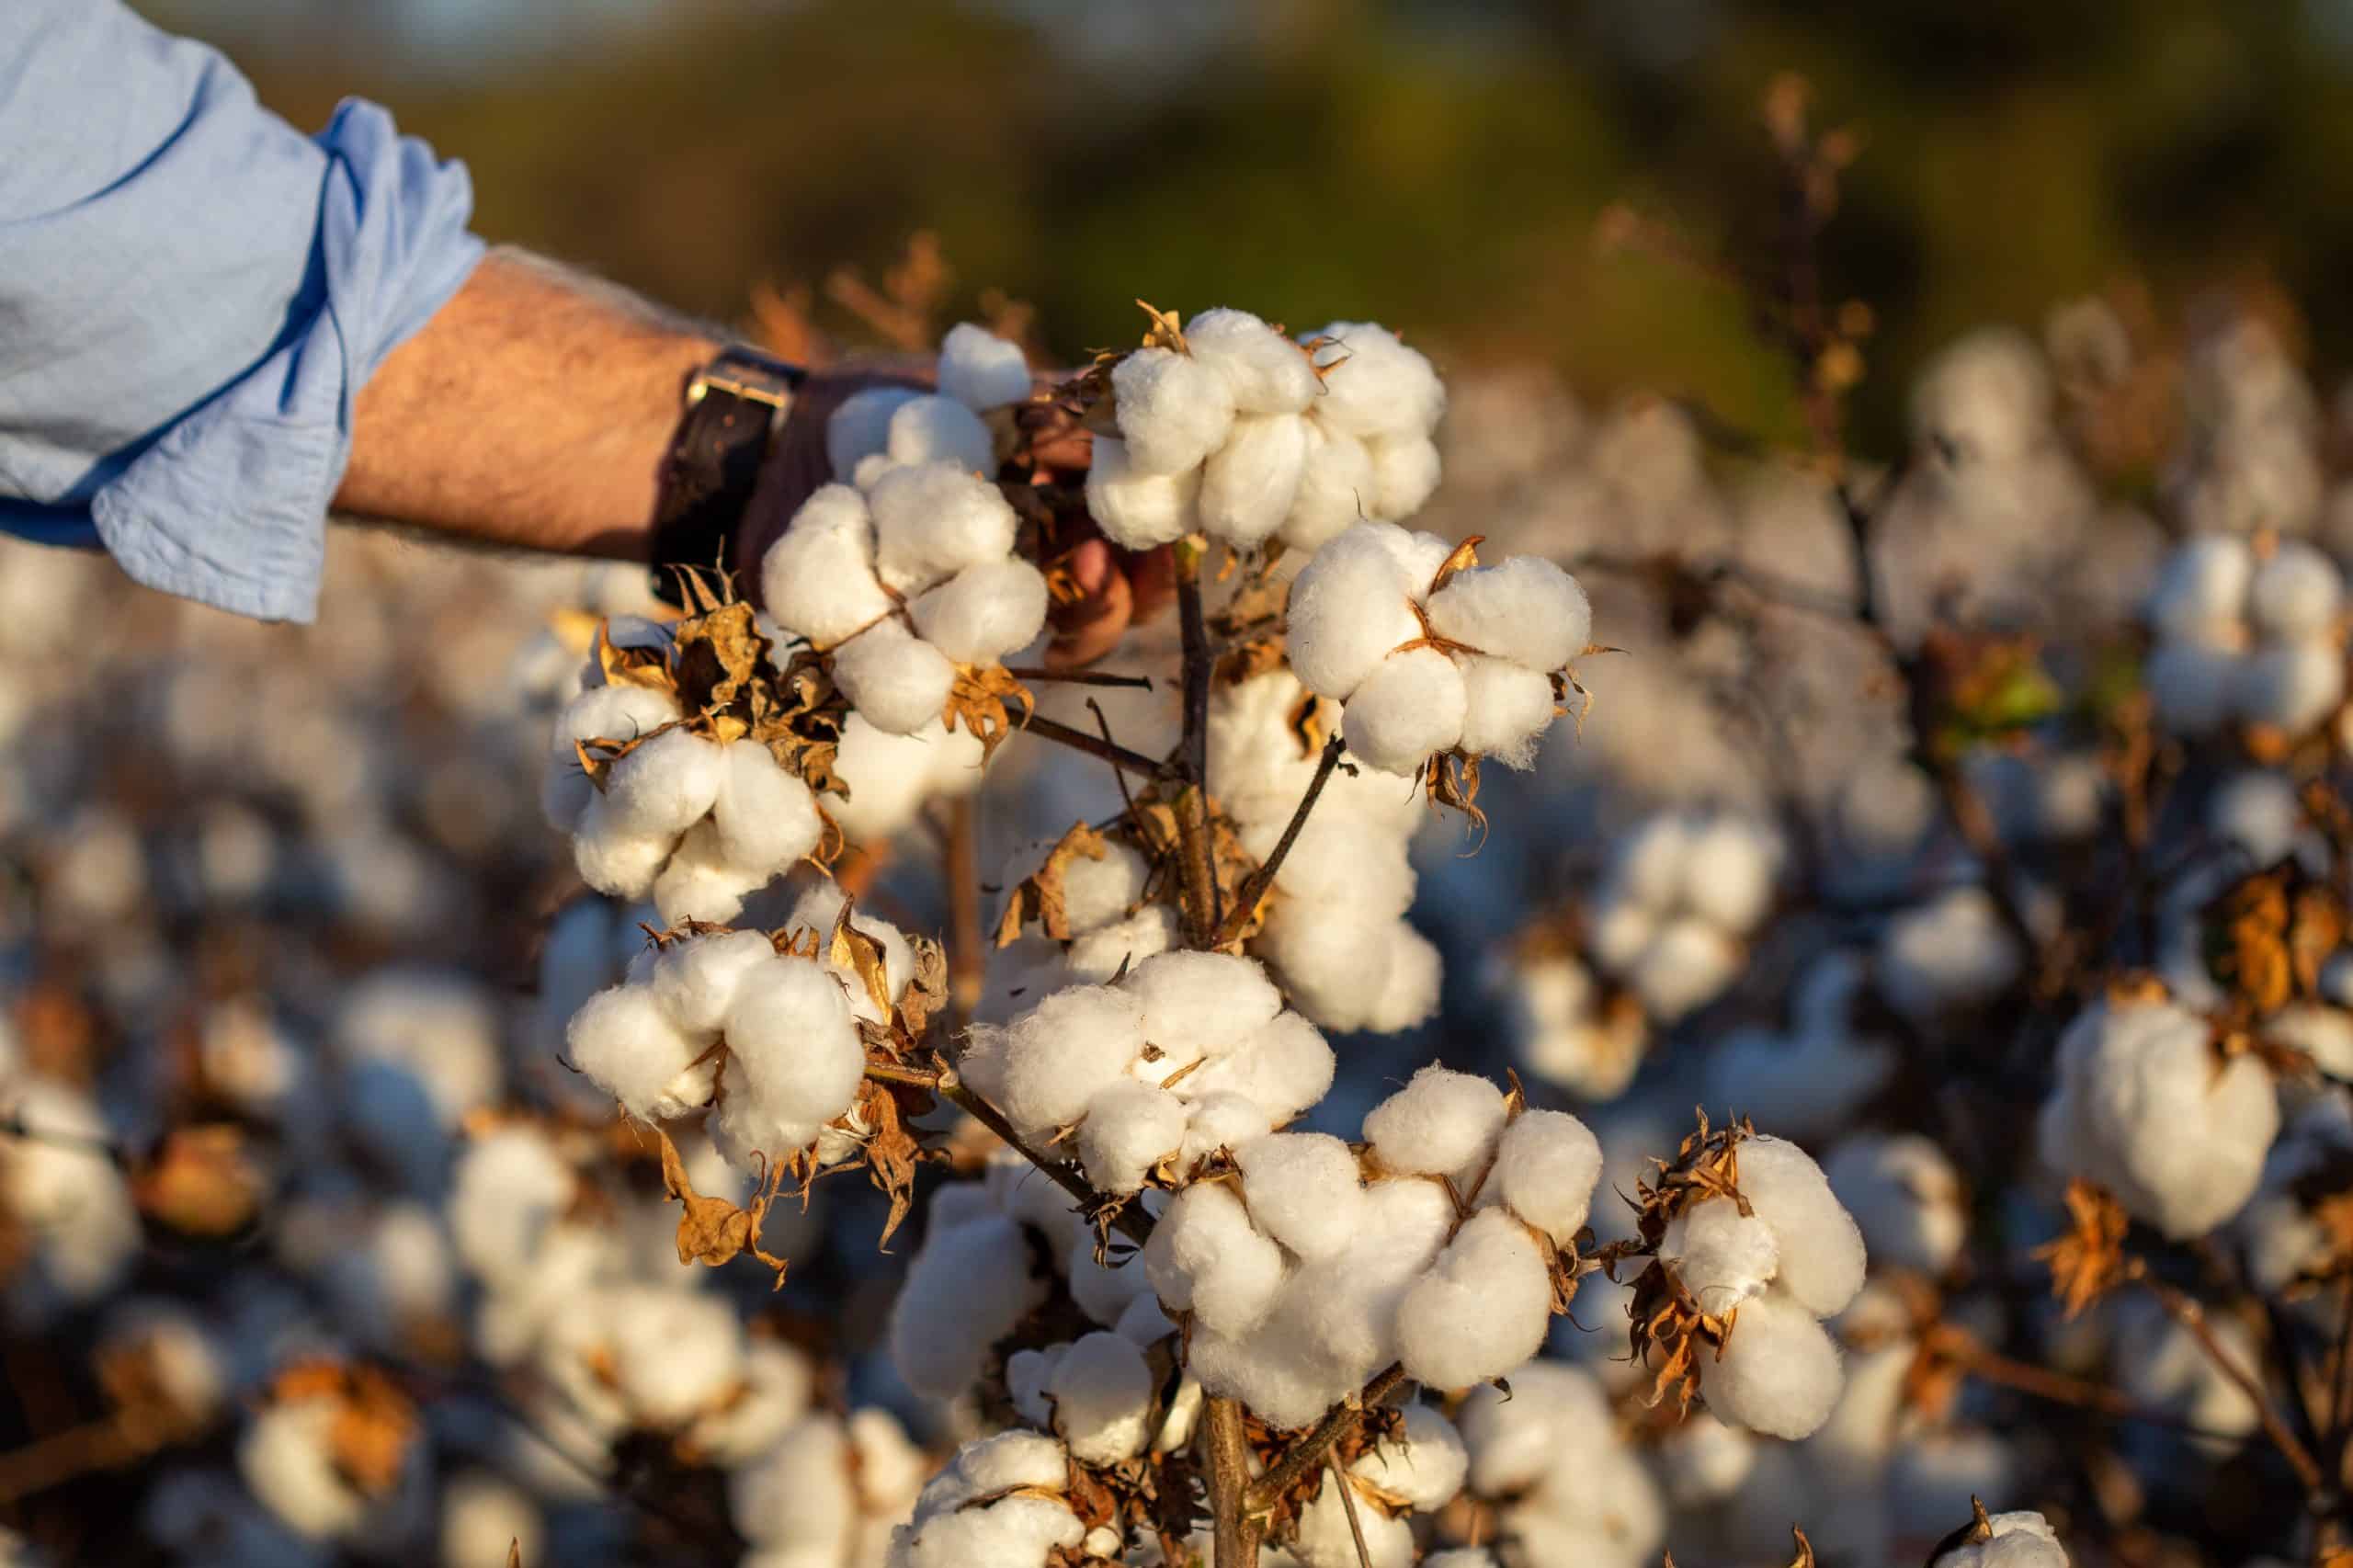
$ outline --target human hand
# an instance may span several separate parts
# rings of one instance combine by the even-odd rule
[[[759,562],[809,495],[831,479],[824,437],[831,415],[847,398],[868,389],[895,386],[929,390],[926,375],[869,366],[814,372],[800,389],[739,529],[734,567],[739,584],[756,603],[759,600]],[[1050,667],[1082,667],[1112,651],[1130,624],[1146,619],[1166,604],[1173,592],[1173,573],[1165,549],[1134,554],[1092,533],[1074,548],[1064,562],[1081,597],[1054,608],[1050,619],[1055,632],[1045,657]],[[1091,456],[1091,437],[1073,424],[1036,437],[1033,447],[1040,480],[1074,479],[1084,474]]]

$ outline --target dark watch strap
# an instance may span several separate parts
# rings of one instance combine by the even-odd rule
[[[757,483],[773,440],[807,371],[749,348],[735,346],[723,351],[690,379],[685,392],[686,409],[663,468],[652,552],[652,589],[658,597],[675,606],[684,603],[678,567],[707,571],[729,565],[734,534]]]

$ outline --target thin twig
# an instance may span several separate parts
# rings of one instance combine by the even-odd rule
[[[1120,768],[1152,780],[1165,778],[1170,771],[1167,765],[1040,715],[1032,714],[1021,726],[1022,731],[1101,759]]]
[[[1188,540],[1174,546],[1183,660],[1183,773],[1188,786],[1177,811],[1188,948],[1211,949],[1224,921],[1213,869],[1209,824],[1207,746],[1208,710],[1212,664],[1208,646],[1199,582],[1200,547]]]
[[[935,1072],[870,1062],[864,1071],[865,1077],[875,1082],[917,1087],[937,1092],[941,1088],[941,1076]]]
[[[1345,1513],[1360,1568],[1371,1568],[1370,1558],[1352,1488],[1339,1466],[1336,1456],[1327,1455],[1327,1464],[1332,1484],[1337,1488],[1342,1507]]]
[[[1368,1411],[1380,1405],[1406,1380],[1403,1365],[1393,1363],[1369,1381],[1352,1401],[1335,1405],[1319,1423],[1250,1488],[1250,1507],[1254,1513],[1272,1505],[1362,1419]]]
[[[1082,1207],[1092,1208],[1101,1197],[1070,1162],[1052,1158],[1030,1146],[1004,1116],[957,1077],[947,1075],[927,1085],[981,1122],[991,1133],[1078,1199]],[[1112,1223],[1140,1247],[1149,1240],[1153,1222],[1140,1204],[1130,1203],[1120,1209]]]
[[[1340,759],[1344,747],[1342,738],[1336,733],[1327,740],[1311,781],[1267,858],[1246,879],[1237,897],[1236,905],[1218,929],[1213,946],[1222,947],[1236,939],[1267,892]]]
[[[2325,1480],[2317,1461],[2279,1416],[2259,1381],[2224,1346],[2207,1322],[2202,1306],[2175,1288],[2148,1277],[2144,1264],[2135,1259],[2130,1275],[2154,1292],[2165,1312],[2191,1335],[2213,1366],[2248,1398],[2268,1439],[2293,1471],[2309,1494],[2323,1491]]]
[[[1154,684],[1151,677],[1087,671],[1066,671],[1028,666],[1006,666],[1006,674],[1027,684],[1041,682],[1096,687],[1151,690]]]

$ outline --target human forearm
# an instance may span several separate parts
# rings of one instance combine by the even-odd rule
[[[388,356],[357,398],[351,458],[335,502],[339,511],[483,544],[637,560],[647,558],[662,461],[678,421],[684,382],[722,344],[707,331],[611,286],[508,248],[486,256],[461,290],[418,333]]]

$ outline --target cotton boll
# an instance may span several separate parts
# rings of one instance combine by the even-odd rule
[[[1193,358],[1215,372],[1225,382],[1237,410],[1245,415],[1296,415],[1306,411],[1321,392],[1320,381],[1302,349],[1255,314],[1228,307],[1197,312],[1183,329]]]
[[[574,1017],[567,1031],[567,1050],[574,1065],[612,1094],[632,1116],[650,1119],[680,1114],[687,1108],[674,1085],[690,1096],[698,1086],[707,1096],[710,1076],[704,1073],[699,1085],[679,1085],[705,1046],[683,1033],[649,988],[622,984],[597,994]]]
[[[1366,1117],[1362,1131],[1382,1166],[1397,1174],[1452,1176],[1463,1198],[1484,1173],[1504,1131],[1506,1110],[1502,1092],[1488,1079],[1432,1064],[1417,1071],[1407,1085],[1376,1106]]]
[[[1326,1403],[1350,1393],[1381,1366],[1399,1358],[1399,1312],[1406,1294],[1429,1270],[1455,1228],[1456,1206],[1439,1183],[1413,1176],[1372,1182],[1366,1190],[1363,1225],[1346,1253],[1301,1267],[1276,1321],[1279,1327],[1289,1322],[1309,1349],[1302,1354],[1308,1369],[1326,1382],[1321,1399]]]
[[[893,603],[875,575],[873,528],[865,496],[847,484],[821,486],[799,507],[783,535],[769,548],[759,565],[764,606],[780,627],[822,649],[831,647],[891,613]]]
[[[1659,1244],[1659,1256],[1671,1266],[1704,1312],[1722,1315],[1761,1295],[1780,1264],[1780,1243],[1778,1234],[1761,1219],[1741,1214],[1738,1206],[1727,1199],[1711,1199],[1693,1204],[1670,1222]]]
[[[1433,1553],[1424,1558],[1423,1568],[1498,1568],[1497,1560],[1485,1548],[1463,1547],[1449,1549]]]
[[[795,1120],[824,1122],[848,1109],[865,1068],[865,1056],[844,989],[835,975],[805,960],[778,958],[752,967],[740,977],[725,1018],[725,1032],[734,1062],[741,1064],[759,1100],[776,1114]]]
[[[2215,623],[2237,620],[2245,605],[2255,572],[2254,556],[2245,539],[2207,533],[2189,540],[2166,560],[2148,605],[2148,620],[2164,639],[2177,642],[2200,641]]]
[[[1357,1523],[1353,1529],[1335,1477],[1327,1470],[1319,1491],[1301,1511],[1290,1540],[1289,1555],[1298,1568],[1411,1568],[1417,1559],[1410,1519],[1392,1517],[1359,1495],[1355,1501]],[[1365,1550],[1360,1557],[1356,1543],[1361,1532]]]
[[[774,945],[765,934],[754,931],[733,931],[690,937],[662,949],[655,960],[651,993],[673,1024],[690,1038],[708,1040],[718,1035],[740,982],[750,970],[776,957]]]
[[[1143,1250],[1143,1266],[1161,1303],[1171,1312],[1191,1312],[1203,1325],[1222,1335],[1245,1335],[1264,1319],[1282,1288],[1287,1268],[1279,1247],[1255,1228],[1241,1200],[1222,1183],[1203,1183],[1183,1188],[1162,1215]]]
[[[682,728],[658,733],[617,760],[608,775],[603,801],[605,817],[625,835],[642,838],[676,837],[708,813],[715,801],[723,772],[721,747]]]
[[[1298,1012],[1286,1011],[1231,1053],[1207,1061],[1176,1086],[1179,1096],[1205,1106],[1214,1096],[1228,1093],[1241,1095],[1261,1108],[1271,1125],[1281,1126],[1321,1100],[1330,1088],[1336,1070],[1335,1053],[1313,1023]]]
[[[737,917],[745,898],[770,881],[771,870],[745,871],[725,857],[715,824],[707,819],[698,824],[683,837],[655,880],[653,893],[657,913],[665,926],[675,926],[692,921],[723,924]]]
[[[1350,753],[1370,767],[1403,776],[1414,774],[1431,754],[1452,749],[1461,740],[1467,703],[1464,679],[1454,661],[1434,649],[1423,648],[1391,653],[1380,662],[1347,702],[1342,730]]]
[[[1087,933],[1121,920],[1140,900],[1150,877],[1150,864],[1135,849],[1123,843],[1105,839],[1099,858],[1078,853],[1066,858],[1063,867],[1062,887],[1064,913],[1074,932]]]
[[[1404,1500],[1417,1511],[1435,1513],[1460,1494],[1468,1468],[1468,1454],[1462,1438],[1450,1421],[1432,1406],[1417,1402],[1404,1406],[1400,1437],[1382,1439],[1351,1467],[1351,1473]]]
[[[1273,1125],[1268,1109],[1245,1094],[1231,1090],[1218,1090],[1190,1103],[1185,1138],[1178,1155],[1179,1171],[1190,1171],[1203,1160],[1222,1150],[1233,1150],[1269,1132]]]
[[[314,1540],[350,1536],[359,1530],[369,1516],[369,1502],[340,1472],[332,1448],[332,1430],[338,1418],[337,1405],[327,1398],[278,1403],[263,1411],[249,1426],[237,1449],[237,1467],[252,1494],[292,1531]]]
[[[1099,926],[1073,941],[1063,959],[1070,975],[1090,983],[1107,982],[1124,968],[1131,969],[1152,957],[1173,949],[1178,941],[1176,915],[1164,904],[1154,903],[1138,910],[1133,915]]]
[[[1542,673],[1503,659],[1473,656],[1460,663],[1466,699],[1460,745],[1468,753],[1503,762],[1507,767],[1525,771],[1532,766],[1538,740],[1555,717],[1556,704],[1551,680]]]
[[[1689,837],[1683,868],[1682,904],[1728,931],[1744,934],[1756,928],[1770,907],[1780,853],[1779,842],[1763,825],[1726,814],[1698,827]]]
[[[1825,1163],[1825,1174],[1840,1204],[1852,1214],[1871,1258],[1884,1265],[1938,1276],[1951,1265],[1967,1237],[1967,1214],[1958,1174],[1941,1151],[1922,1135],[1906,1133],[1890,1136],[1864,1135],[1843,1142]]]
[[[1393,845],[1367,834],[1363,824],[1320,810],[1308,817],[1282,862],[1274,885],[1301,903],[1345,909],[1351,918],[1402,916],[1412,903],[1416,879],[1402,843]],[[1244,847],[1264,863],[1290,824],[1289,817],[1262,819],[1244,824],[1241,835]],[[1296,918],[1315,918],[1303,912]]]
[[[909,387],[875,387],[857,392],[844,401],[827,419],[826,445],[830,473],[838,481],[853,474],[863,459],[884,452],[888,446],[892,419],[900,408],[924,395],[919,389]]]
[[[1440,1256],[1434,1269],[1407,1290],[1398,1309],[1397,1335],[1400,1356],[1409,1374],[1428,1388],[1453,1390],[1507,1375],[1533,1358],[1541,1347],[1549,1324],[1552,1283],[1541,1252],[1524,1226],[1502,1210],[1484,1210],[1472,1217]]]
[[[541,1246],[574,1196],[577,1177],[540,1131],[526,1126],[495,1131],[466,1145],[455,1163],[448,1208],[455,1250],[469,1271],[496,1284],[536,1269]]]
[[[1087,509],[1108,539],[1124,548],[1138,551],[1168,543],[1192,531],[1199,524],[1198,501],[1204,475],[1200,467],[1189,467],[1174,473],[1145,472],[1135,467],[1127,444],[1117,437],[1100,435],[1094,438],[1086,490]]]
[[[2302,540],[2282,540],[2271,557],[2254,569],[2249,598],[2252,619],[2266,636],[2294,642],[2320,638],[2327,631],[2340,607],[2343,583],[2335,565],[2319,551]]]
[[[1366,444],[1374,476],[1374,510],[1384,518],[1402,521],[1418,512],[1438,487],[1441,475],[1441,456],[1436,444],[1423,436],[1369,439]]]
[[[895,620],[885,620],[842,646],[834,654],[834,676],[858,713],[878,730],[893,734],[907,734],[940,718],[955,678],[954,665],[938,649],[914,636]]]
[[[1295,1006],[1316,1023],[1338,1031],[1366,1028],[1388,976],[1386,969],[1399,921],[1364,918],[1343,906],[1302,905],[1297,912],[1279,903],[1254,947],[1279,973]]]
[[[995,475],[996,467],[993,440],[986,425],[970,408],[948,396],[918,395],[892,411],[884,452],[897,470],[943,467],[966,475]],[[877,494],[894,476],[886,473],[875,485]]]
[[[1021,347],[969,322],[952,327],[943,339],[937,365],[937,379],[940,392],[976,412],[1028,401],[1033,381]]]
[[[1111,377],[1117,420],[1133,466],[1141,472],[1167,474],[1195,467],[1226,440],[1234,417],[1234,396],[1222,374],[1209,366],[1168,348],[1146,347],[1131,352],[1113,368]]]
[[[1422,636],[1421,626],[1411,608],[1412,588],[1384,533],[1403,533],[1389,524],[1358,524],[1325,545],[1294,581],[1288,607],[1286,656],[1302,684],[1313,692],[1347,700],[1392,651]]]
[[[625,744],[676,720],[680,714],[676,701],[668,693],[647,687],[626,683],[598,686],[583,692],[566,706],[556,728],[554,745],[564,754],[572,754],[574,741],[607,740]]]
[[[1045,623],[1048,596],[1044,576],[1027,561],[1013,557],[964,567],[954,578],[921,595],[909,608],[916,632],[951,660],[967,665],[990,665],[1034,641]]]
[[[1315,352],[1315,363],[1324,372],[1324,395],[1316,403],[1317,415],[1332,426],[1360,436],[1414,437],[1429,435],[1445,411],[1446,391],[1427,358],[1376,323],[1334,322],[1301,341],[1329,340]]]
[[[1176,951],[1154,956],[1135,968],[1122,984],[1141,1009],[1144,1037],[1164,1048],[1184,1047],[1212,1056],[1225,1053],[1271,1023],[1282,1007],[1281,997],[1257,961],[1222,953]]]
[[[1992,1535],[1983,1541],[1969,1540],[1934,1558],[1928,1568],[2068,1568],[2069,1559],[2050,1524],[2039,1512],[2015,1511],[1988,1516],[1987,1524]]]
[[[1695,915],[1682,915],[1665,923],[1643,949],[1624,976],[1651,1016],[1665,1023],[1675,1023],[1722,994],[1739,975],[1744,957],[1739,944],[1716,925]]]
[[[788,931],[814,934],[823,951],[829,949],[833,934],[849,900],[841,888],[830,880],[813,882],[795,903],[783,923]],[[915,958],[912,945],[897,926],[862,910],[851,915],[851,928],[878,944],[883,952],[885,987],[895,1003],[915,974]],[[853,994],[864,992],[861,981],[847,968],[835,968],[829,956],[824,961]]]
[[[1048,1386],[1053,1371],[1069,1349],[1068,1344],[1055,1344],[1038,1349],[1017,1350],[1007,1358],[1005,1374],[1007,1393],[1017,1415],[1041,1428],[1051,1430],[1053,1425],[1052,1406],[1048,1396]]]
[[[1244,1195],[1255,1224],[1302,1258],[1311,1261],[1336,1256],[1348,1246],[1360,1220],[1363,1192],[1355,1155],[1339,1139],[1322,1133],[1282,1133],[1263,1137],[1241,1145],[1233,1153],[1244,1176]]]
[[[919,1515],[916,1524],[902,1528],[893,1537],[888,1568],[1031,1568],[1058,1548],[1077,1548],[1087,1531],[1065,1504],[1018,1493],[988,1506],[928,1518]]]
[[[1096,1262],[1091,1245],[1083,1244],[1071,1248],[1068,1262],[1071,1298],[1092,1321],[1107,1327],[1116,1327],[1136,1298],[1151,1296],[1150,1279],[1138,1254],[1129,1253],[1116,1265],[1108,1266]]]
[[[1804,1307],[1774,1291],[1744,1303],[1721,1357],[1701,1362],[1702,1390],[1711,1410],[1727,1422],[1769,1436],[1793,1440],[1808,1437],[1827,1420],[1844,1385],[1838,1347]]]
[[[1076,1120],[1094,1096],[1124,1074],[1145,1043],[1142,1010],[1135,997],[1125,990],[1105,986],[1078,986],[1050,994],[1002,1033],[994,1051],[984,1052],[979,1033],[968,1059],[968,1072],[1019,1129],[1036,1131],[1058,1128]]]
[[[1821,1168],[1798,1145],[1761,1134],[1743,1141],[1735,1147],[1739,1187],[1758,1219],[1772,1229],[1779,1243],[1780,1264],[1776,1281],[1794,1301],[1821,1318],[1844,1310],[1861,1288],[1866,1271],[1865,1243],[1853,1219],[1839,1203]]]
[[[1598,1142],[1583,1122],[1563,1111],[1526,1110],[1505,1128],[1483,1197],[1497,1197],[1518,1219],[1547,1233],[1556,1244],[1565,1245],[1588,1219],[1593,1193],[1601,1175],[1602,1156]]]
[[[1154,1165],[1178,1150],[1184,1137],[1187,1119],[1185,1106],[1170,1093],[1148,1084],[1131,1081],[1109,1085],[1088,1100],[1079,1139],[1079,1154],[1091,1184],[1100,1191],[1130,1194],[1141,1188]]]
[[[453,1476],[442,1492],[439,1529],[440,1561],[446,1568],[509,1568],[510,1562],[534,1568],[544,1559],[546,1528],[537,1503],[521,1488],[487,1472],[474,1471]]]
[[[1074,1341],[1047,1382],[1055,1410],[1054,1426],[1068,1444],[1073,1456],[1085,1464],[1117,1464],[1142,1451],[1150,1431],[1147,1424],[1154,1397],[1154,1380],[1141,1349],[1113,1333],[1094,1333]]]
[[[1047,1297],[1048,1284],[1029,1273],[1029,1249],[1016,1221],[989,1213],[951,1227],[934,1226],[913,1262],[893,1308],[889,1335],[892,1359],[909,1387],[921,1395],[943,1400],[961,1395],[979,1374],[989,1348]]]
[[[1306,418],[1301,475],[1291,511],[1279,534],[1285,544],[1312,554],[1354,525],[1375,515],[1377,483],[1370,450],[1357,437],[1331,429],[1312,415]]]
[[[1931,903],[1896,915],[1883,930],[1876,963],[1880,990],[1898,1011],[1916,1020],[1934,1017],[1938,1012],[1979,1006],[1998,997],[2016,979],[2023,963],[2015,939],[2003,925],[1990,894],[1974,885],[1952,889]]]
[[[2248,722],[2269,725],[2298,735],[2323,722],[2341,703],[2345,695],[2344,653],[2327,641],[2266,646],[2245,658],[2237,667],[2237,709]]]
[[[1271,537],[1288,520],[1295,503],[1307,451],[1306,422],[1296,415],[1285,413],[1238,416],[1225,443],[1211,453],[1203,466],[1198,499],[1199,525],[1211,533],[1243,545],[1257,544]]]
[[[1382,964],[1381,983],[1363,1018],[1362,1028],[1375,1033],[1393,1033],[1415,1027],[1435,1015],[1440,999],[1443,959],[1437,947],[1402,918],[1388,925],[1380,945]]]
[[[1475,567],[1459,573],[1427,600],[1431,624],[1442,635],[1541,673],[1563,668],[1581,653],[1590,638],[1591,612],[1586,595],[1574,577],[1551,562],[1535,556],[1515,556],[1493,567]]]
[[[1003,559],[1013,551],[1018,519],[996,485],[950,463],[933,462],[894,471],[877,482],[870,499],[876,537],[876,569],[883,584],[902,595],[915,595],[970,566]]]
[[[724,747],[725,773],[711,812],[722,861],[738,871],[770,876],[816,849],[824,826],[813,795],[801,779],[783,770],[764,744],[742,739]]]

